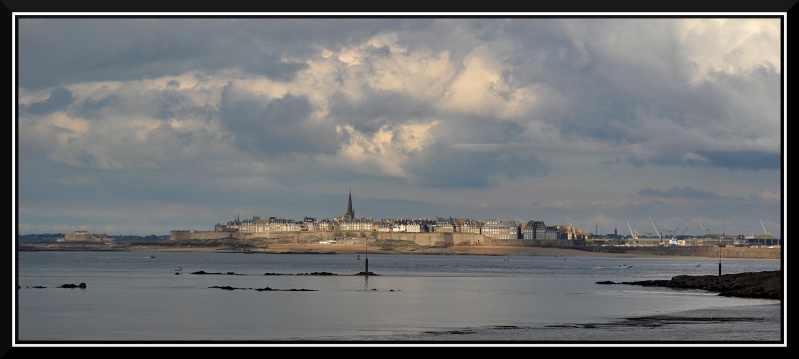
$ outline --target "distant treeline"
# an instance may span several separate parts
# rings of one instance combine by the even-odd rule
[[[168,240],[171,235],[159,235],[161,236],[153,235],[142,236],[134,235],[106,235],[116,242],[138,242],[157,241]],[[53,242],[54,242],[65,237],[65,235],[61,233],[57,233],[53,234],[49,233],[39,234],[18,235],[18,239],[19,243]]]

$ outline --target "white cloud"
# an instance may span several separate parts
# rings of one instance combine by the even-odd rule
[[[695,85],[704,81],[712,81],[717,78],[719,73],[731,75],[741,75],[749,73],[755,69],[762,66],[772,67],[779,71],[782,61],[780,57],[780,33],[780,19],[754,19],[717,18],[713,19],[683,19],[678,21],[675,27],[681,52],[686,62],[692,64],[694,69],[690,82]]]
[[[574,208],[574,204],[571,201],[567,200],[558,200],[551,203],[550,206],[560,209],[570,209]]]
[[[368,173],[398,177],[411,180],[410,176],[402,168],[411,154],[421,151],[432,141],[432,130],[436,125],[438,121],[411,123],[390,127],[383,127],[371,136],[360,132],[349,126],[342,126],[337,130],[349,133],[350,142],[344,146],[341,152],[341,157],[335,163],[355,169],[362,173]]]
[[[446,91],[441,107],[446,110],[455,113],[491,117],[502,119],[517,118],[521,116],[528,116],[537,104],[538,99],[534,85],[527,87],[514,87],[504,81],[502,77],[503,67],[495,54],[486,46],[482,46],[475,49],[464,58],[461,69],[450,86]]]
[[[760,196],[761,199],[769,201],[778,201],[782,198],[781,197],[779,193],[774,193],[768,190],[764,190]]]

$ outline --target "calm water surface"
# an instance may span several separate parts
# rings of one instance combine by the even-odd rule
[[[19,252],[16,260],[15,337],[19,343],[212,342],[418,342],[439,341],[512,342],[677,341],[781,341],[781,301],[722,297],[712,293],[626,285],[596,285],[596,281],[632,281],[670,278],[676,275],[718,275],[718,259],[709,259],[445,255],[369,254],[369,270],[377,276],[355,276],[365,268],[366,255],[344,254],[261,254],[166,252]],[[595,328],[584,323],[614,323],[624,318],[694,312],[707,313],[718,312],[717,317],[739,313],[749,319],[746,325],[723,323],[657,328],[659,335],[653,339],[645,329],[627,326]],[[723,274],[781,269],[780,260],[721,259]],[[64,284],[87,284],[85,289],[57,288]],[[336,275],[304,275],[321,271]],[[212,287],[232,287],[233,291]],[[210,274],[191,274],[200,270]]]

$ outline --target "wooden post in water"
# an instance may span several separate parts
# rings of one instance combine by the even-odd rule
[[[720,237],[719,242],[719,276],[723,275],[722,274],[721,254],[722,249],[721,245],[722,237]]]
[[[365,263],[365,268],[364,272],[367,276],[369,272],[368,269],[368,237],[366,240]]]

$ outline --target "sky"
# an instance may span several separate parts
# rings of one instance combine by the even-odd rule
[[[785,132],[783,12],[745,16],[549,16],[540,14],[476,16],[284,16],[155,16],[17,16],[12,47],[15,87],[12,161],[14,223],[18,234],[65,233],[81,230],[112,235],[168,235],[171,230],[205,231],[237,218],[330,219],[345,214],[350,193],[356,218],[455,218],[543,221],[548,225],[574,225],[592,233],[655,233],[652,222],[663,235],[764,234],[785,238]]]

